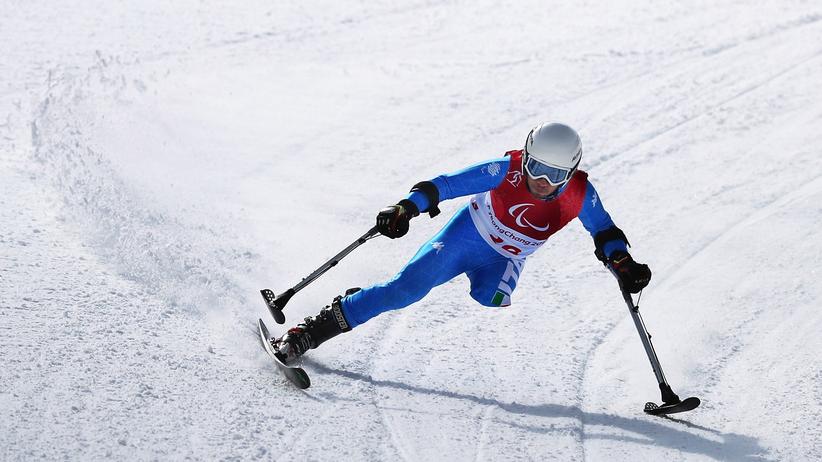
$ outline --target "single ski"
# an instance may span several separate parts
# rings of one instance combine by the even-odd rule
[[[689,411],[694,409],[700,405],[700,399],[692,396],[681,401],[673,403],[665,403],[661,405],[658,405],[652,402],[647,402],[645,405],[644,412],[653,415],[664,415]]]
[[[271,358],[273,358],[278,368],[289,381],[297,387],[304,390],[310,386],[310,380],[308,375],[302,368],[295,366],[290,366],[284,363],[276,354],[270,340],[271,338],[268,330],[262,319],[259,319],[258,328],[262,345]]]

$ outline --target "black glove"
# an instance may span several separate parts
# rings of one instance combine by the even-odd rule
[[[608,260],[608,264],[613,271],[623,289],[633,294],[640,292],[643,288],[647,286],[651,278],[651,271],[647,265],[635,262],[631,255],[623,251],[615,251]]]
[[[378,214],[376,218],[376,222],[377,230],[382,234],[393,239],[404,236],[408,232],[410,219],[419,215],[419,209],[413,202],[407,199],[403,199],[397,204],[383,208]]]

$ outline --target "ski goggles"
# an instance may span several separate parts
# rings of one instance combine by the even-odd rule
[[[570,169],[563,169],[544,164],[534,158],[526,153],[526,157],[524,167],[528,175],[533,179],[543,179],[547,181],[553,186],[560,186],[568,182],[575,171],[576,171],[577,165]]]

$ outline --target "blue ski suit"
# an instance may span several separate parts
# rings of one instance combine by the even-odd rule
[[[484,306],[508,306],[527,258],[509,254],[493,247],[494,241],[489,241],[471,215],[471,207],[478,211],[477,201],[473,199],[458,210],[446,225],[422,246],[413,257],[391,280],[365,288],[342,299],[342,311],[349,325],[353,328],[386,311],[400,309],[420,300],[432,289],[464,273],[470,280],[470,296]],[[506,178],[505,172],[512,173],[515,180],[518,167],[516,155],[493,159],[471,166],[459,171],[439,176],[430,181],[438,189],[440,201],[470,195],[480,195],[504,185]],[[577,216],[591,236],[615,226],[592,184],[583,176],[584,199]],[[414,191],[407,196],[424,212],[430,207],[428,196],[420,191]],[[602,250],[607,257],[617,250],[627,250],[626,243],[619,238],[604,243]],[[566,192],[560,189],[560,196]]]

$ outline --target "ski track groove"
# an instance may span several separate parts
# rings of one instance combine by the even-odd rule
[[[283,452],[281,456],[276,459],[285,462],[293,460],[292,452],[303,444],[311,434],[311,429],[316,426],[312,424],[307,424],[305,430],[295,429],[290,432],[293,435],[299,433],[298,437],[291,439],[294,442],[288,446],[288,450]],[[315,420],[319,422],[324,422],[328,416],[338,411],[339,405],[337,401],[330,401],[334,404],[331,406],[327,406],[328,401],[312,395],[304,390],[297,390],[301,393],[309,396],[314,399],[318,399],[324,401],[323,408],[327,409]],[[292,388],[294,388],[290,382],[282,385]],[[275,372],[280,375],[282,379],[288,382],[279,371]],[[278,367],[272,364],[272,368]]]
[[[392,425],[389,420],[384,407],[380,405],[374,384],[372,384],[370,388],[372,394],[371,400],[378,412],[382,423],[392,445],[404,462],[408,462],[413,459],[408,456]],[[382,330],[383,334],[377,342],[379,346],[378,350],[378,354],[373,356],[367,369],[371,377],[375,377],[375,372],[376,364],[384,359],[382,351],[390,351],[385,348],[389,341],[393,342],[395,336],[387,334],[393,331],[393,327],[399,322],[399,316],[395,316],[387,321],[388,326]]]
[[[491,405],[481,405],[483,409],[480,413],[479,418],[481,422],[480,430],[478,440],[476,447],[477,450],[474,459],[477,462],[483,460],[486,445],[489,440],[488,436],[489,430],[493,415],[495,411],[495,406]]]
[[[629,152],[649,142],[699,119],[708,114],[744,96],[761,88],[800,67],[807,64],[822,55],[822,49],[784,67],[780,70],[771,74],[765,78],[754,83],[730,97],[715,104],[711,105],[680,121],[651,133],[639,140],[622,148],[619,152],[602,156],[590,162],[588,170],[591,171],[600,166],[622,157]],[[753,39],[758,40],[771,37],[776,34],[769,34]],[[740,44],[736,44],[723,50],[722,52],[733,49]],[[818,22],[814,21],[800,24],[797,27]],[[793,29],[781,29],[777,32],[785,32]],[[682,62],[691,61],[687,59]]]
[[[675,282],[677,277],[689,267],[689,263],[695,258],[714,246],[722,240],[727,238],[729,234],[736,232],[738,228],[746,227],[763,219],[781,210],[782,207],[796,200],[804,197],[808,194],[812,194],[822,188],[822,175],[818,175],[809,179],[800,187],[792,191],[782,195],[775,196],[775,198],[768,202],[753,214],[745,216],[741,219],[725,228],[722,232],[718,233],[714,238],[690,254],[682,265],[681,265],[671,274],[662,279],[657,287],[659,289],[665,289],[670,283]]]
[[[380,406],[376,394],[375,387],[373,384],[370,389],[373,391],[372,402],[374,406],[378,411],[382,424],[385,429],[392,446],[403,462],[408,462],[415,459],[407,454],[391,424],[386,413],[386,408]]]
[[[604,92],[610,89],[624,86],[629,83],[634,82],[648,76],[648,70],[644,68],[643,69],[620,79],[600,85],[590,90],[575,95],[569,98],[560,100],[553,103],[559,106],[572,106],[574,103]],[[513,130],[519,130],[523,125],[527,125],[533,121],[542,117],[544,111],[540,109],[525,113],[522,116],[514,117],[509,123],[499,124],[490,130],[482,127],[476,127],[480,135],[478,139],[491,135],[501,135]],[[654,73],[660,73],[665,70],[678,67],[684,64],[698,60],[704,54],[700,53],[696,53],[667,63],[654,69]],[[588,171],[611,158],[600,158],[590,164],[591,166]],[[695,48],[684,50],[684,52],[691,52],[700,49]],[[527,58],[519,61],[532,62],[533,58]]]
[[[640,140],[626,146],[618,152],[611,155],[602,156],[591,163],[589,170],[593,170],[597,167],[610,163],[611,161],[620,159],[626,154],[638,148],[643,145],[700,119],[706,115],[742,97],[763,87],[769,83],[822,55],[822,49],[809,57],[797,62],[759,82],[755,83],[731,97],[716,104],[708,107],[672,125],[662,128],[647,135]]]
[[[376,390],[376,385],[373,383],[368,383],[368,390],[369,394],[368,399],[378,413],[389,442],[403,461],[407,461],[412,460],[405,453],[393,428],[389,421],[384,408],[380,405]],[[377,344],[377,354],[370,357],[365,369],[369,377],[375,377],[376,364],[383,359],[382,351],[387,351],[384,347],[388,340],[394,337],[389,337],[387,333],[397,321],[396,317],[386,321],[387,327],[380,332],[384,333],[373,343]],[[352,382],[351,387],[352,389],[355,382]],[[366,400],[361,398],[361,402]]]

